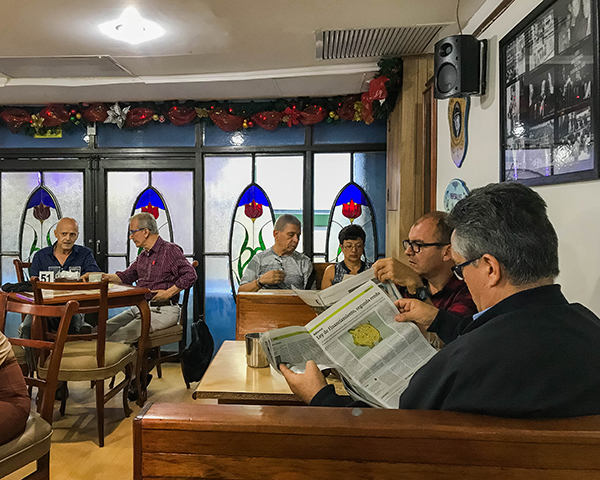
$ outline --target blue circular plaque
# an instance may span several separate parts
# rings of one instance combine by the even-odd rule
[[[459,201],[464,198],[469,194],[469,190],[466,185],[466,183],[462,180],[455,178],[449,182],[449,184],[445,191],[444,196],[444,208],[446,212],[450,212],[455,205]]]

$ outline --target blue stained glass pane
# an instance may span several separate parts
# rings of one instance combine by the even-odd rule
[[[47,149],[56,148],[87,148],[88,144],[85,139],[87,135],[85,128],[78,126],[74,126],[62,131],[62,138],[35,138],[22,132],[15,134],[11,133],[7,128],[0,128],[0,148],[43,148]]]
[[[269,146],[292,145],[303,145],[305,141],[305,126],[283,127],[279,127],[273,131],[269,131],[257,126],[249,129],[232,132],[225,132],[215,125],[210,125],[205,128],[204,146]]]
[[[238,205],[238,206],[242,206],[250,203],[254,200],[257,204],[261,204],[265,206],[269,206],[269,202],[265,195],[261,189],[255,186],[250,186],[242,197]]]
[[[164,204],[160,197],[157,193],[153,188],[149,188],[144,192],[142,193],[138,201],[135,206],[135,209],[141,208],[149,205],[150,204],[153,206],[158,207],[164,210],[165,208]]]
[[[228,269],[229,257],[209,256],[205,260],[205,320],[210,330],[215,342],[215,353],[219,348],[224,340],[235,340],[236,316],[236,307],[228,276]]]
[[[40,187],[34,193],[31,197],[26,207],[29,208],[39,205],[43,203],[43,205],[51,207],[56,208],[55,204],[48,192],[44,188]]]
[[[362,205],[366,204],[366,200],[363,195],[359,188],[357,188],[355,184],[350,184],[339,196],[335,205],[337,206],[342,205],[348,203],[353,200],[355,204],[359,204]]]
[[[178,126],[171,124],[161,124],[157,122],[152,122],[137,129],[120,129],[113,125],[97,124],[97,138],[98,146],[102,148],[117,147],[164,147],[168,146],[177,147],[191,147],[195,146],[195,124],[189,124]]]
[[[383,120],[379,120],[370,125],[360,122],[355,122],[345,121],[338,124],[329,124],[325,122],[321,122],[313,126],[313,144],[347,144],[370,143],[386,143],[387,137],[387,123]]]
[[[386,152],[371,152],[369,153],[356,153],[354,156],[354,179],[365,191],[372,203],[377,227],[378,255],[385,255],[386,210]]]

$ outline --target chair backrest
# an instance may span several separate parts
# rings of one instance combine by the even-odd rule
[[[70,292],[74,296],[81,295],[92,290],[99,290],[100,296],[98,310],[98,319],[97,332],[92,334],[72,335],[68,335],[67,341],[84,340],[97,340],[97,349],[96,354],[98,367],[105,367],[106,333],[106,324],[108,317],[108,280],[104,279],[100,282],[44,282],[40,281],[34,275],[31,280],[35,304],[43,305],[48,301],[44,299],[43,290],[66,292]],[[44,332],[48,331],[46,325],[42,323]],[[49,338],[53,338],[52,334],[45,333]],[[53,296],[54,301],[57,298]]]
[[[323,277],[325,271],[328,266],[333,265],[335,264],[333,263],[323,262],[319,262],[317,263],[313,263],[313,270],[315,273],[315,277],[316,287],[319,291],[321,288],[321,284]]]
[[[25,275],[25,269],[29,269],[31,266],[31,262],[24,262],[19,259],[14,259],[13,262],[15,269],[18,283],[23,282],[27,280],[29,276],[29,274]]]
[[[191,287],[184,290],[183,298],[181,302],[179,303],[180,307],[180,317],[179,322],[183,329],[182,339],[180,342],[179,349],[180,353],[187,345],[187,336],[188,308],[188,304]],[[198,265],[198,261],[194,260],[191,265],[196,269]]]
[[[7,312],[13,312],[25,315],[29,314],[34,317],[34,324],[40,317],[59,317],[60,321],[57,333],[53,341],[34,339],[27,339],[8,337],[12,345],[40,349],[40,357],[43,362],[52,351],[48,368],[48,372],[45,379],[26,377],[26,381],[28,385],[37,387],[41,391],[42,399],[38,404],[38,411],[44,420],[51,424],[60,364],[71,318],[80,305],[75,301],[68,301],[66,305],[54,306],[46,306],[22,303],[10,300],[8,293],[1,293],[0,298],[0,331],[5,332]]]

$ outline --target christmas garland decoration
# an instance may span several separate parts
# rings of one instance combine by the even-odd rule
[[[402,58],[380,59],[378,73],[370,83],[369,91],[361,94],[333,97],[282,99],[265,102],[192,101],[150,102],[128,103],[125,107],[121,101],[111,105],[103,103],[84,103],[72,105],[50,104],[41,109],[33,107],[0,107],[0,118],[5,126],[14,134],[22,130],[29,135],[48,135],[74,127],[85,127],[96,122],[115,125],[119,128],[138,128],[153,121],[161,123],[169,122],[177,126],[196,123],[214,124],[224,131],[231,132],[257,126],[267,130],[274,130],[280,126],[311,125],[324,121],[331,123],[342,121],[362,121],[369,125],[377,119],[384,119],[393,110],[402,85]]]

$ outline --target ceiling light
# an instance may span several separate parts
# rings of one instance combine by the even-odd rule
[[[99,25],[100,30],[106,35],[112,38],[132,44],[137,44],[158,38],[164,34],[164,29],[159,25],[152,21],[144,19],[134,7],[127,7],[119,18]]]

